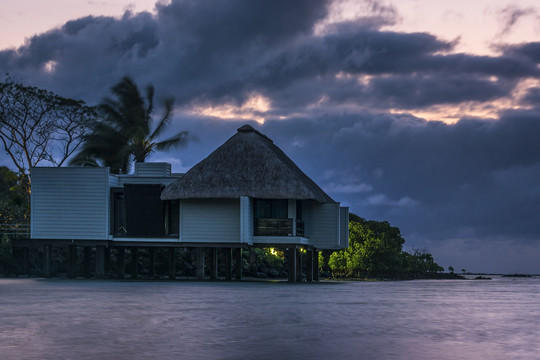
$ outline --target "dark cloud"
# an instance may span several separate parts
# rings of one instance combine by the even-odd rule
[[[187,111],[193,105],[241,105],[254,94],[264,95],[272,105],[264,125],[252,124],[270,137],[303,169],[336,199],[350,206],[352,211],[367,218],[386,220],[401,228],[410,246],[429,247],[445,262],[458,257],[446,244],[459,244],[459,251],[490,247],[484,244],[504,244],[505,239],[524,248],[538,246],[537,225],[540,221],[540,191],[537,181],[540,175],[540,143],[536,138],[540,130],[540,90],[529,88],[521,100],[530,110],[501,111],[497,119],[463,119],[453,125],[421,119],[406,113],[437,106],[475,103],[495,107],[499,99],[509,100],[523,79],[539,79],[540,46],[538,42],[501,46],[499,56],[480,56],[453,53],[456,44],[426,33],[403,33],[380,30],[398,18],[394,8],[382,6],[378,1],[366,1],[371,14],[354,22],[329,25],[316,35],[313,31],[327,20],[329,1],[173,1],[169,4],[156,4],[157,14],[127,12],[120,18],[91,16],[67,22],[64,26],[33,37],[18,49],[0,51],[0,69],[25,82],[92,103],[98,102],[123,75],[131,75],[140,85],[155,84],[158,96],[173,95],[179,104],[171,130],[189,130],[200,138],[179,152],[153,155],[153,159],[171,161],[177,170],[187,170],[224,142],[244,121],[197,116]]]

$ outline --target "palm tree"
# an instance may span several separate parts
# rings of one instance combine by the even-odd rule
[[[152,118],[154,89],[151,85],[146,88],[145,97],[142,96],[136,83],[130,77],[124,77],[121,81],[111,88],[114,97],[106,97],[98,107],[98,111],[102,119],[94,125],[90,134],[86,136],[81,150],[70,163],[74,165],[89,166],[109,166],[112,173],[128,173],[131,167],[131,160],[142,163],[155,150],[166,150],[175,146],[184,146],[188,140],[188,131],[182,131],[165,140],[160,141],[156,140],[162,135],[169,124],[172,114],[174,100],[168,97],[164,102],[164,113],[152,131]]]

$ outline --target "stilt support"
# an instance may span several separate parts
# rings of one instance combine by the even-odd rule
[[[242,280],[242,269],[243,265],[242,258],[242,248],[236,248],[235,251],[235,279],[238,280]]]
[[[297,258],[296,265],[296,280],[297,282],[301,282],[303,278],[302,279],[303,257],[303,249],[297,249],[296,252],[296,260]]]
[[[123,247],[119,247],[117,251],[117,276],[120,280],[125,278],[125,248]]]
[[[297,277],[296,276],[297,271],[296,270],[296,262],[297,258],[296,253],[296,248],[294,247],[289,247],[288,250],[288,281],[291,282],[296,282]]]
[[[83,250],[84,259],[83,262],[83,269],[84,277],[88,277],[87,278],[91,277],[91,258],[92,248],[90,247],[84,247]]]
[[[197,247],[197,257],[196,272],[197,280],[202,281],[204,281],[204,276],[205,256],[205,249],[201,247]]]
[[[225,248],[225,260],[226,276],[225,276],[227,281],[231,281],[232,279],[232,248]]]
[[[176,248],[172,247],[168,249],[169,267],[168,265],[169,275],[169,280],[175,280],[176,278]]]
[[[313,280],[315,281],[319,281],[319,251],[318,251],[314,249],[313,252]]]
[[[218,259],[217,248],[211,248],[210,265],[210,276],[211,280],[217,280],[218,270]]]
[[[68,277],[71,278],[75,278],[77,275],[77,246],[75,245],[69,245],[68,248]]]
[[[154,247],[150,247],[149,249],[148,247],[149,259],[149,276],[153,278],[154,276],[155,278],[155,249]]]
[[[130,247],[131,255],[131,279],[137,279],[138,275],[138,248],[134,247],[132,247],[131,249]]]
[[[101,278],[105,276],[105,246],[101,245],[96,246],[95,263],[96,267],[95,272],[95,277],[97,278]]]
[[[45,277],[51,277],[52,275],[52,267],[51,269],[52,263],[52,245],[48,244],[46,244],[44,250],[44,273]]]
[[[308,282],[312,282],[313,280],[313,249],[308,249],[306,255],[306,281]]]

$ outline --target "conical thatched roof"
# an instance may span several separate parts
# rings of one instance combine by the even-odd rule
[[[267,137],[247,124],[238,129],[238,132],[207,157],[192,168],[182,177],[165,188],[161,196],[162,200],[201,198],[238,198],[242,196],[248,196],[253,198],[276,199],[311,199],[320,202],[335,202],[329,196],[294,164],[292,160]]]

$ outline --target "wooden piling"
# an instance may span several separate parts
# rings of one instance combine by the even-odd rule
[[[306,281],[308,282],[312,282],[313,280],[313,251],[312,249],[308,249],[306,255]]]
[[[175,280],[176,278],[176,248],[172,247],[171,246],[168,250],[168,254],[169,262],[168,260],[169,266],[168,264],[169,275],[169,279],[171,280]]]
[[[117,276],[120,280],[125,278],[125,248],[123,247],[119,247],[117,251]]]
[[[51,277],[52,275],[52,268],[51,270],[52,262],[52,245],[48,244],[46,244],[44,248],[44,276],[47,277]]]
[[[138,248],[136,247],[132,247],[131,249],[130,247],[131,257],[131,279],[136,279],[138,276]]]
[[[226,273],[225,277],[227,281],[231,281],[232,279],[232,253],[232,248],[225,248],[225,263]]]
[[[149,257],[149,276],[153,278],[154,276],[155,278],[155,249],[154,247],[150,247],[149,249],[148,247]]]
[[[105,246],[101,245],[97,245],[99,246],[96,246],[95,261],[95,267],[96,265],[95,273],[95,277],[97,278],[101,278],[105,276]]]
[[[236,248],[235,251],[235,279],[238,280],[242,280],[242,269],[243,265],[242,258],[242,248]]]
[[[296,281],[301,283],[302,279],[303,257],[303,253],[302,249],[296,249]]]
[[[83,250],[83,258],[84,256],[83,265],[83,269],[84,277],[88,277],[87,278],[91,277],[91,258],[92,248],[90,247],[84,247]]]
[[[197,280],[202,281],[204,281],[204,276],[205,256],[205,249],[201,247],[197,247],[197,257],[196,272]]]
[[[319,280],[319,251],[318,251],[314,249],[313,252],[313,280],[318,282]]]
[[[297,258],[296,253],[296,248],[294,247],[289,247],[288,250],[288,281],[291,282],[296,282],[297,277],[296,276],[297,273],[296,268],[296,262]]]
[[[68,248],[68,270],[67,268],[69,278],[75,278],[77,275],[77,246],[75,245],[69,245]]]
[[[211,248],[210,265],[210,279],[213,280],[217,280],[218,270],[218,259],[217,248]]]

